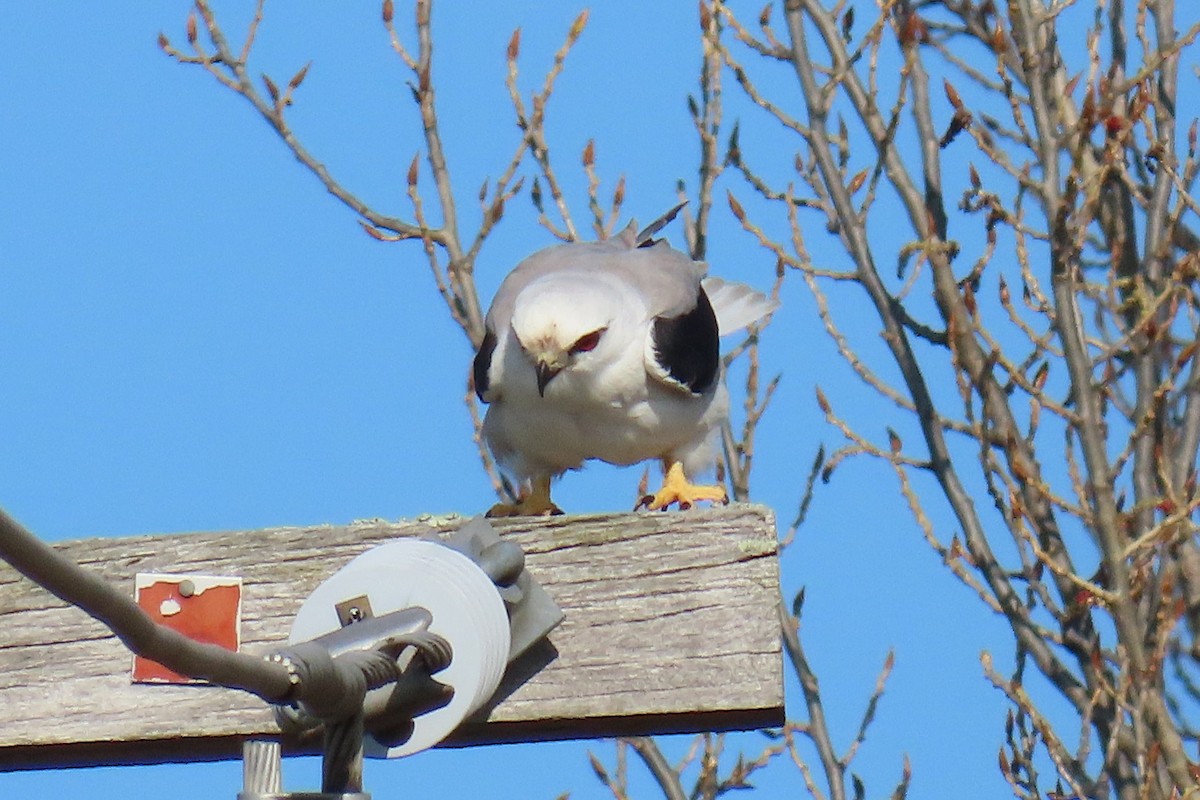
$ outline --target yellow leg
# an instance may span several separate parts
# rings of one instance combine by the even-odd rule
[[[662,510],[677,502],[681,509],[688,509],[698,501],[704,500],[725,505],[728,501],[727,495],[723,486],[696,485],[689,482],[684,474],[681,462],[673,462],[667,472],[662,488],[654,494],[644,496],[635,507],[635,510],[646,508],[650,510]]]
[[[486,517],[543,516],[560,515],[564,512],[550,500],[550,476],[540,476],[533,479],[531,490],[522,494],[516,503],[509,504],[503,503],[496,504],[486,513]]]

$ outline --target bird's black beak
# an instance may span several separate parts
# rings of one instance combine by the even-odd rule
[[[535,366],[539,395],[544,397],[545,387],[561,370],[539,361]]]

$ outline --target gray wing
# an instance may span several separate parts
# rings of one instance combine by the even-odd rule
[[[713,389],[720,375],[720,351],[718,319],[702,283],[705,267],[661,240],[654,241],[649,238],[679,210],[680,205],[641,233],[628,261],[630,266],[629,281],[651,300],[648,305],[653,317],[645,357],[647,373],[668,385],[694,395],[704,394]]]
[[[485,396],[490,388],[490,370],[492,361],[498,342],[495,332],[489,326],[485,331],[485,335],[480,347],[473,360],[473,378],[475,392],[479,399],[486,402]]]
[[[702,286],[697,286],[695,303],[692,308],[674,316],[656,316],[651,327],[650,346],[646,355],[648,373],[667,384],[696,395],[704,394],[714,387],[720,375],[720,351],[718,321],[708,297]]]

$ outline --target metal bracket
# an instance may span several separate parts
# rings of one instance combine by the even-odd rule
[[[366,595],[362,595],[349,599],[335,605],[335,609],[340,623],[344,627],[369,619],[374,616],[369,599]]]
[[[366,730],[381,741],[393,741],[411,729],[411,721],[413,717],[444,705],[450,697],[445,686],[424,673],[406,672],[400,680],[383,689],[368,693],[362,705]],[[377,617],[371,615],[369,602],[364,596],[350,599],[336,605],[339,619],[351,619],[342,627],[312,641],[322,646],[333,658],[351,651],[375,649],[384,640],[410,636],[428,630],[433,617],[423,608],[408,608],[390,612]],[[319,728],[323,722],[295,704],[275,706],[276,721],[284,732],[296,735]]]
[[[563,620],[563,613],[525,567],[525,553],[515,542],[503,540],[484,516],[476,516],[442,542],[469,557],[490,577],[497,588],[509,614],[512,642],[508,661],[510,665],[524,655],[533,645],[547,637]]]

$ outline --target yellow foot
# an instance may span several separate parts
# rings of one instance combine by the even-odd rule
[[[634,510],[645,508],[649,510],[662,510],[677,502],[681,509],[688,509],[698,501],[704,500],[722,504],[728,504],[727,494],[723,486],[692,485],[684,475],[681,463],[675,462],[670,466],[661,489],[653,495],[646,495],[639,501]]]
[[[532,490],[523,493],[516,503],[498,503],[486,512],[486,516],[490,518],[501,517],[563,515],[563,511],[550,500],[550,477],[546,476],[533,479]]]

